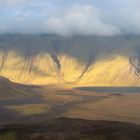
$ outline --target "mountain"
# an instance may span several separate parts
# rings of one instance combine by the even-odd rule
[[[61,37],[53,35],[10,35],[0,35],[0,75],[8,78],[12,81],[20,83],[33,84],[62,84],[67,83],[72,84],[83,85],[122,86],[139,86],[140,84],[140,36],[116,36],[108,37],[86,36]]]

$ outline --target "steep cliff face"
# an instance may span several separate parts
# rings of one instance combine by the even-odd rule
[[[85,37],[81,37],[77,36],[69,38],[65,38],[54,36],[25,36],[14,35],[10,36],[0,36],[0,75],[6,77],[15,82],[31,84],[57,84],[66,83],[88,85],[111,85],[113,86],[140,85],[140,77],[139,79],[140,71],[140,57],[139,44],[140,46],[139,36],[131,37],[126,37],[122,36],[118,37],[97,37],[93,36]]]

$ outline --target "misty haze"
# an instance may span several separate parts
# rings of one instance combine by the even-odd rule
[[[140,140],[140,13],[140,2],[137,0],[110,0],[106,1],[100,0],[73,0],[69,1],[63,0],[0,0],[0,140]]]

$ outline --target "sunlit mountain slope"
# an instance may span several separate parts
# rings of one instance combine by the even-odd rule
[[[0,38],[0,75],[6,77],[15,82],[30,84],[60,84],[64,83],[84,85],[99,85],[122,86],[136,86],[140,85],[139,72],[140,74],[140,51],[139,47],[140,43],[139,36],[132,36],[104,37],[97,37],[93,36],[85,37],[77,36],[68,38],[64,38],[55,36],[42,35],[34,36],[10,35],[2,35]]]

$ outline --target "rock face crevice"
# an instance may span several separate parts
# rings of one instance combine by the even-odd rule
[[[77,82],[81,80],[88,71],[89,70],[91,66],[94,61],[93,61],[96,57],[97,53],[96,55],[90,54],[89,57],[88,61],[85,65],[83,70],[80,75],[76,81]]]
[[[138,78],[140,75],[140,60],[136,55],[135,57],[131,57],[130,56],[129,61],[131,65],[131,70],[134,71],[135,74]]]
[[[130,56],[129,61],[131,65],[131,70],[134,71],[135,76],[139,77],[140,75],[140,47],[135,47],[134,50],[136,54],[136,56],[131,57]]]
[[[6,62],[8,52],[7,54],[7,50],[6,52],[5,50],[1,56],[1,60],[0,71],[2,71]]]
[[[32,72],[36,65],[36,57],[29,57],[25,59],[24,62],[23,66],[20,73],[19,78],[23,77],[21,76],[26,76],[27,72],[32,78]]]

